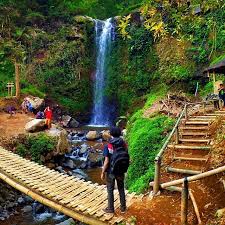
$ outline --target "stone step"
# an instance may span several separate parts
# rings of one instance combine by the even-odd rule
[[[225,115],[225,111],[216,111],[213,113],[217,114],[221,114]]]
[[[191,139],[179,139],[180,142],[189,142],[194,143],[192,142],[197,143],[208,143],[212,140],[210,139],[195,139],[189,138]]]
[[[167,169],[167,172],[181,173],[183,174],[196,175],[202,173],[201,171],[186,169],[180,169],[171,167],[167,167],[166,171]]]
[[[184,145],[168,145],[169,148],[182,149],[198,150],[210,150],[211,147],[207,146],[198,146]]]
[[[182,126],[178,128],[181,130],[209,130],[209,127],[207,126]]]
[[[190,117],[190,119],[189,117],[187,121],[204,121],[208,122],[208,121],[210,122],[215,119],[213,118],[208,118],[194,117]],[[185,121],[184,119],[183,121]],[[216,117],[215,116],[215,118],[216,118]]]
[[[217,118],[216,114],[215,116],[200,116],[190,117],[190,119],[194,119],[192,118],[198,119],[205,120],[203,119],[209,120],[216,119]]]
[[[185,121],[185,124],[188,125],[209,125],[210,123],[210,121]]]
[[[216,116],[216,118],[219,117],[225,117],[225,114],[207,114],[205,115]]]
[[[178,156],[174,156],[174,158],[172,159],[177,160],[192,161],[206,161],[209,159],[205,158],[200,157],[202,158],[198,157],[190,157]]]
[[[208,136],[209,135],[208,132],[180,132],[180,135],[183,136]]]

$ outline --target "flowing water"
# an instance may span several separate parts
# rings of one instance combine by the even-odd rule
[[[96,71],[95,75],[94,98],[94,104],[91,121],[91,125],[104,126],[108,126],[111,124],[110,107],[108,107],[108,105],[107,98],[105,94],[105,90],[107,78],[107,59],[109,55],[110,51],[111,43],[114,37],[114,28],[111,17],[105,21],[95,20],[96,43],[97,52]]]

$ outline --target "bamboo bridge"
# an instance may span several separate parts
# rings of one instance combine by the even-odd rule
[[[105,214],[102,209],[107,208],[107,193],[106,186],[90,182],[87,182],[78,178],[61,173],[25,159],[15,154],[0,147],[0,179],[1,179],[16,189],[43,204],[65,214],[66,215],[82,222],[95,225],[112,224],[118,223],[124,220],[122,216],[110,214]],[[129,207],[133,202],[135,198],[139,198],[134,193],[128,194],[126,191],[127,206]],[[116,189],[115,198],[115,209],[119,208],[120,203],[118,191]]]

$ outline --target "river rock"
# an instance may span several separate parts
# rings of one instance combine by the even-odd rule
[[[17,201],[19,204],[24,204],[25,202],[24,198],[23,197],[19,197]]]
[[[78,151],[82,154],[86,153],[88,149],[88,145],[84,143],[84,144],[81,145],[81,149]]]
[[[59,138],[57,146],[57,153],[62,155],[65,154],[69,152],[69,145],[67,137],[67,132],[64,130],[60,132]]]
[[[28,132],[35,132],[39,131],[44,130],[45,126],[45,120],[43,119],[33,119],[32,121],[28,122],[25,126],[25,130]]]
[[[102,138],[104,141],[108,141],[111,137],[109,130],[105,130],[103,131],[102,132]]]
[[[70,167],[68,168],[72,169],[76,168],[76,165],[75,165],[73,160],[69,159],[68,158],[64,164],[62,164],[66,167]]]
[[[79,122],[77,121],[73,118],[68,115],[65,116],[64,114],[62,117],[62,125],[65,127],[73,128],[77,128],[79,126]]]
[[[23,212],[26,213],[33,211],[32,210],[32,206],[28,205],[29,206],[26,206],[23,208],[22,209]]]
[[[75,221],[71,218],[67,220],[66,220],[63,222],[62,222],[55,225],[68,225],[75,224]]]
[[[89,155],[89,161],[88,163],[89,167],[95,167],[102,166],[103,156],[102,152],[101,154],[96,152],[90,152]]]
[[[74,176],[78,177],[79,178],[87,180],[88,179],[88,175],[85,173],[80,169],[76,169],[72,171]]]
[[[33,108],[36,109],[36,110],[41,108],[44,104],[44,99],[39,98],[39,97],[30,96],[26,98],[32,105]]]
[[[75,128],[79,127],[79,122],[73,118],[72,117],[69,123],[69,128]]]
[[[86,139],[92,141],[100,138],[100,137],[97,131],[89,131],[86,135]]]

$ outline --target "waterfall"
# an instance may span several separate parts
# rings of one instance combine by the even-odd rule
[[[107,105],[107,98],[105,95],[106,80],[107,74],[106,75],[107,63],[107,57],[110,52],[110,48],[113,37],[114,39],[113,33],[114,35],[114,28],[112,23],[112,19],[110,18],[105,21],[95,20],[96,43],[97,54],[96,67],[95,79],[94,92],[94,100],[93,104],[94,104],[93,108],[91,121],[91,125],[108,126],[111,124],[110,113],[110,109]]]

